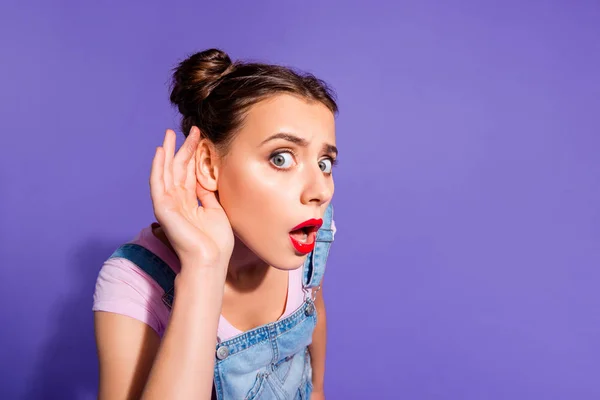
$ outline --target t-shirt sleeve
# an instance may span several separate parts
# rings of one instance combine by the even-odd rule
[[[169,317],[169,310],[162,300],[164,290],[147,274],[127,259],[115,257],[105,261],[98,275],[93,298],[93,311],[105,311],[125,315],[138,320],[148,325],[162,337]]]

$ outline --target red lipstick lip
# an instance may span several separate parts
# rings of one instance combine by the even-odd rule
[[[292,229],[291,231],[295,231],[306,227],[315,227],[317,231],[320,227],[321,227],[323,223],[322,219],[314,219],[314,218],[303,222]]]
[[[292,244],[296,250],[300,253],[307,254],[311,252],[314,248],[315,242],[314,238],[308,243],[302,243],[298,241],[295,239],[290,235],[290,237]]]
[[[300,242],[297,240],[290,234],[290,239],[294,248],[300,253],[307,254],[313,251],[315,244],[317,232],[323,223],[322,219],[314,219],[314,218],[303,222],[292,229],[290,233],[307,227],[306,231],[309,239],[307,243]]]

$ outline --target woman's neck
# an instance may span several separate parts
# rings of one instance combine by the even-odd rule
[[[253,252],[236,236],[233,251],[229,263],[226,281],[230,285],[237,290],[242,291],[250,291],[259,286],[266,276],[271,267],[261,259]]]

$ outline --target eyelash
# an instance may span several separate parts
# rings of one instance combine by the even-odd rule
[[[291,149],[281,149],[274,151],[269,157],[269,162],[274,157],[280,154],[285,153],[291,153],[295,158],[297,155],[297,153]],[[338,160],[335,158],[329,157],[325,157],[330,160],[332,164],[332,169],[338,165]],[[272,167],[278,172],[286,172],[287,170],[288,169],[278,168],[275,166]],[[332,172],[328,173],[331,174]]]

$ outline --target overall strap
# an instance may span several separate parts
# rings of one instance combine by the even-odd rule
[[[333,215],[333,205],[330,203],[323,218],[323,224],[317,233],[315,246],[312,252],[307,257],[303,266],[303,283],[305,288],[315,288],[320,289],[321,282],[325,271],[326,263],[334,235],[332,227]]]
[[[174,295],[174,283],[176,275],[174,271],[164,261],[151,251],[140,245],[132,243],[126,243],[117,248],[109,258],[115,258],[117,257],[127,259],[135,264],[154,279],[165,292],[162,299],[165,304],[170,309],[172,306]]]

